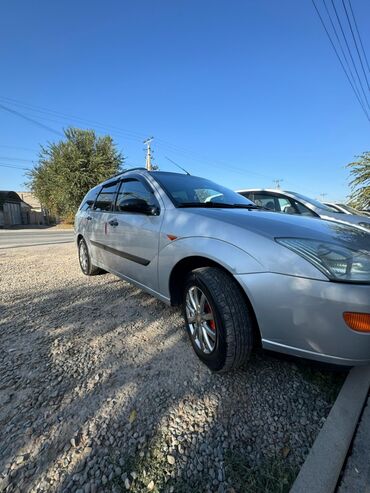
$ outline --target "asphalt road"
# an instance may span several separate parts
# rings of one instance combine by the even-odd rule
[[[44,229],[42,230],[28,230],[0,231],[0,250],[4,249],[31,246],[73,242],[74,236],[74,232],[71,230],[48,230]]]

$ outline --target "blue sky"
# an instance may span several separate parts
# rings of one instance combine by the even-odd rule
[[[110,133],[126,157],[129,166],[144,165],[143,138],[154,135],[155,160],[161,169],[176,170],[163,156],[168,156],[195,174],[205,176],[232,188],[251,187],[272,187],[274,178],[283,178],[282,187],[316,197],[325,192],[328,200],[343,200],[348,192],[348,173],[343,167],[357,155],[369,149],[370,127],[342,71],[310,1],[306,0],[233,0],[186,0],[87,1],[3,0],[0,9],[0,57],[2,64],[0,83],[0,102],[59,131],[70,124],[92,129],[93,124],[83,124],[74,117],[100,122],[99,133]],[[0,109],[0,164],[30,167],[41,144],[58,139],[57,135]],[[370,53],[370,2],[363,0],[351,0],[368,57]],[[24,189],[23,170],[0,166],[0,189]],[[4,98],[69,115],[62,119],[54,114],[37,113]]]

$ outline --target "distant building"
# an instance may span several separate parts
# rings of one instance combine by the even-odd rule
[[[32,193],[28,192],[0,191],[0,228],[5,228],[10,226],[34,224],[35,225],[48,224],[48,216]]]
[[[21,204],[23,201],[17,193],[13,191],[0,191],[0,227],[4,227],[22,224],[22,208]]]
[[[43,209],[39,201],[34,195],[32,192],[24,191],[15,192],[20,196],[22,200],[31,206],[32,210],[40,212],[43,212]]]

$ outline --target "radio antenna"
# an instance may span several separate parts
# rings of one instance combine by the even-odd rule
[[[171,159],[169,157],[165,156],[165,158],[177,167],[186,173],[186,174],[190,176],[190,173],[185,169],[181,166]]]

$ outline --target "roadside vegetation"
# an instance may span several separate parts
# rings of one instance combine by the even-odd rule
[[[347,167],[350,171],[350,175],[352,179],[350,183],[351,188],[350,201],[350,205],[360,210],[370,208],[370,152],[364,152],[363,154],[357,157],[357,161],[348,164]]]
[[[65,139],[55,143],[49,143],[41,148],[38,163],[27,173],[28,179],[27,186],[51,214],[56,216],[65,222],[73,222],[74,216],[85,194],[94,186],[122,170],[123,158],[110,136],[97,136],[94,130],[86,130],[75,128],[69,128],[64,131]]]

